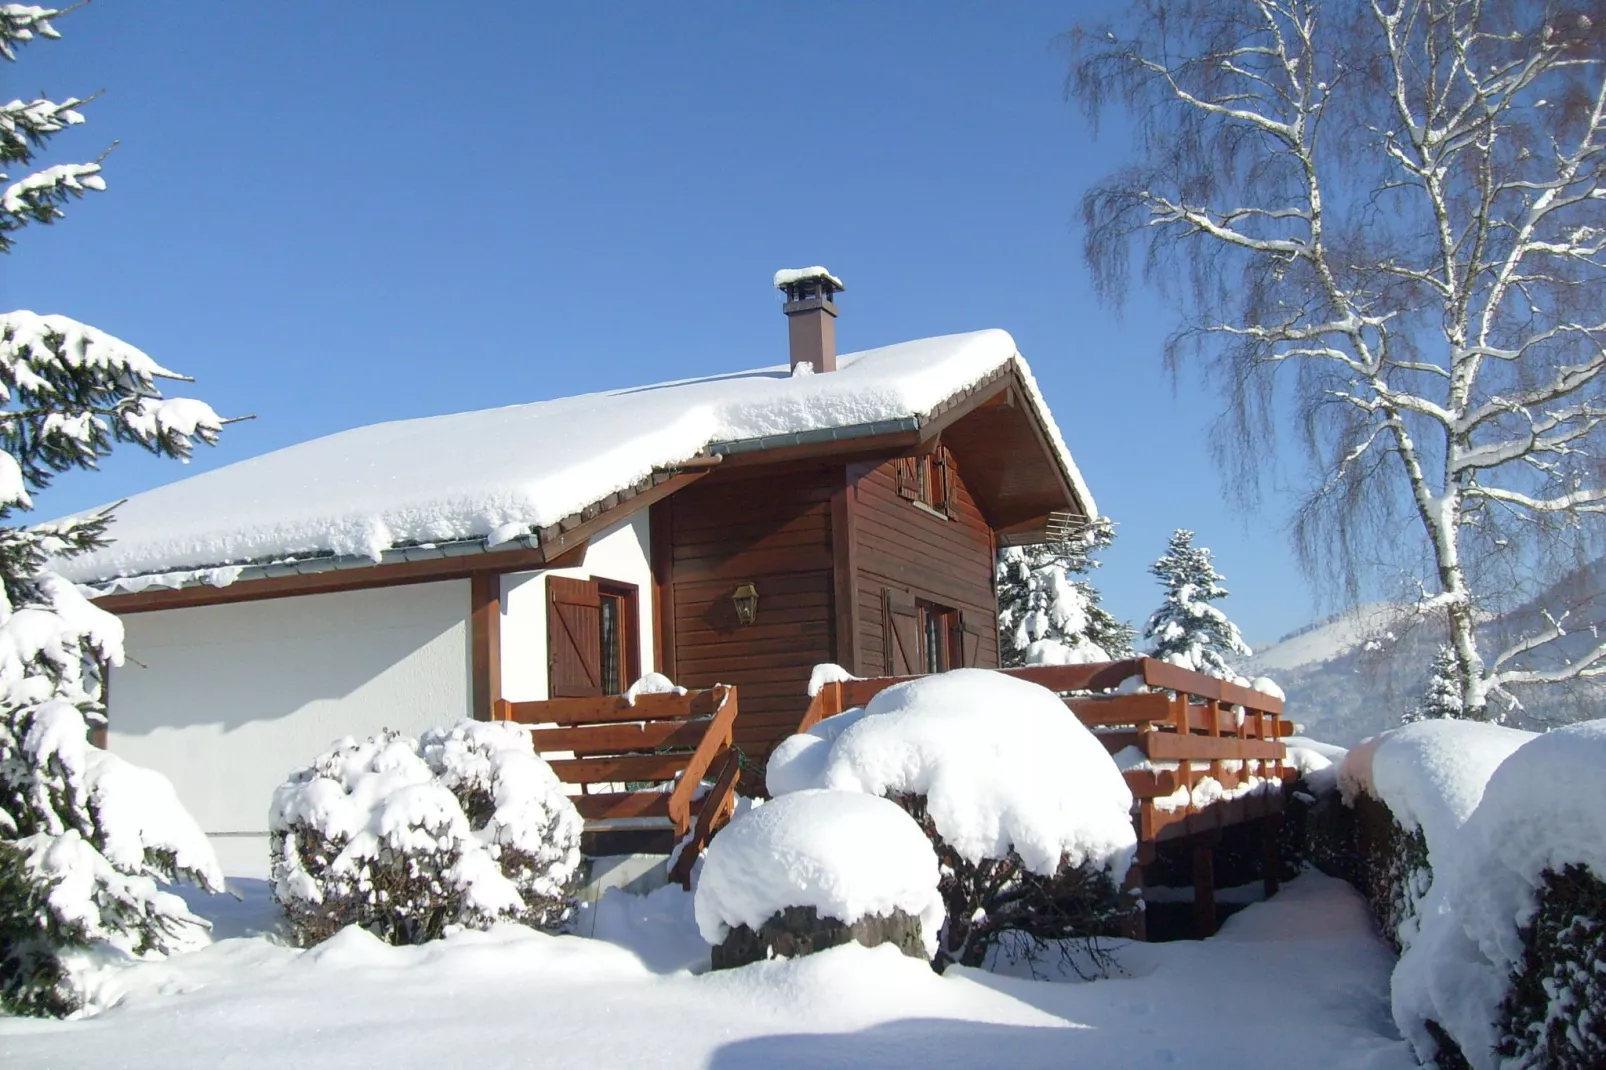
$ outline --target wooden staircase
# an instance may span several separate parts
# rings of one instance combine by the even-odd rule
[[[544,757],[562,782],[580,788],[573,801],[586,823],[582,847],[591,856],[620,853],[670,853],[675,844],[692,835],[670,870],[670,878],[689,888],[691,868],[710,838],[732,816],[740,757],[731,744],[739,706],[736,687],[720,685],[705,690],[637,696],[633,704],[620,695],[521,702],[497,701],[492,719],[530,725],[534,749]]]

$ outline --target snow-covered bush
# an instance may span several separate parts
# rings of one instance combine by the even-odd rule
[[[1450,851],[1459,830],[1476,808],[1493,773],[1516,749],[1532,739],[1534,734],[1483,723],[1442,719],[1410,723],[1368,739],[1348,752],[1339,770],[1338,784],[1345,805],[1357,808],[1358,883],[1374,909],[1388,939],[1398,948],[1408,947],[1416,933],[1421,905],[1432,887],[1434,871],[1441,858]],[[1381,812],[1364,800],[1382,804]]]
[[[64,316],[15,311],[0,313],[0,1006],[22,1013],[67,1015],[87,1006],[83,967],[94,961],[163,954],[205,941],[207,928],[158,882],[183,879],[220,891],[222,878],[209,846],[164,779],[88,745],[87,732],[104,724],[100,698],[103,666],[122,662],[122,628],[117,619],[95,607],[47,565],[107,545],[108,511],[30,527],[15,522],[59,472],[94,468],[115,442],[134,444],[160,456],[185,459],[196,441],[213,442],[223,421],[200,400],[162,398],[157,382],[176,377],[134,346]],[[105,186],[99,162],[57,164],[22,176],[0,190],[0,252],[10,251],[14,235],[30,223],[51,224],[64,216],[63,204]],[[50,137],[84,121],[77,97],[55,102],[42,97],[0,104],[0,167],[29,166]],[[0,60],[15,61],[20,44],[59,36],[51,21],[59,12],[30,5],[0,4]]]
[[[1077,664],[1131,657],[1134,630],[1102,608],[1100,591],[1085,576],[1100,565],[1093,554],[1110,546],[1115,534],[1112,522],[1100,516],[1075,536],[1049,543],[1000,549],[996,567],[1001,661],[1007,666],[1034,664]]]
[[[1566,727],[1527,740],[1492,771],[1472,813],[1448,842],[1437,842],[1432,825],[1426,826],[1435,877],[1420,914],[1420,928],[1403,953],[1392,982],[1394,1019],[1423,1059],[1434,1058],[1448,1040],[1475,1070],[1503,1067],[1599,1067],[1606,1048],[1606,1023],[1602,1010],[1602,933],[1606,926],[1602,880],[1606,875],[1606,785],[1599,774],[1606,760],[1606,719]]]
[[[815,787],[883,796],[905,807],[931,839],[943,867],[941,887],[947,918],[937,959],[978,965],[1004,932],[1016,931],[1043,942],[1096,935],[1117,926],[1124,907],[1119,890],[1135,849],[1130,790],[1102,745],[1052,692],[1035,684],[985,670],[963,669],[898,684],[878,694],[863,710],[847,711],[781,743],[772,754],[766,775],[773,796]]]
[[[1165,592],[1162,605],[1149,617],[1143,637],[1151,641],[1151,656],[1192,670],[1240,683],[1247,683],[1229,664],[1229,658],[1250,656],[1252,651],[1244,642],[1237,626],[1213,603],[1227,596],[1222,576],[1215,570],[1210,549],[1193,546],[1194,532],[1179,528],[1171,536],[1166,553],[1150,567],[1150,572],[1159,580]]]
[[[700,933],[710,944],[720,945],[742,928],[756,934],[792,907],[814,912],[809,920],[831,919],[843,923],[831,935],[840,943],[852,938],[851,928],[867,918],[882,922],[903,918],[917,920],[925,958],[935,955],[944,913],[937,858],[921,829],[897,806],[885,800],[853,792],[802,790],[776,799],[732,821],[710,842],[696,888],[695,913]]]
[[[276,790],[270,815],[274,897],[286,913],[292,935],[303,946],[317,943],[347,925],[357,924],[393,944],[413,944],[440,937],[450,925],[482,929],[501,919],[547,928],[559,927],[572,913],[572,885],[580,863],[581,818],[548,765],[534,753],[527,730],[511,724],[464,721],[449,730],[434,730],[416,740],[388,730],[361,742],[348,738],[290,777]]]

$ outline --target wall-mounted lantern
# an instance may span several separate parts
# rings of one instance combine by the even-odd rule
[[[735,589],[732,599],[739,623],[744,626],[755,623],[758,604],[758,593],[754,584],[747,581]]]

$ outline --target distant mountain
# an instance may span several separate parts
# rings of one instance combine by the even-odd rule
[[[1399,724],[1403,713],[1417,703],[1427,685],[1431,659],[1446,635],[1442,619],[1415,614],[1409,607],[1376,602],[1350,609],[1309,625],[1258,651],[1241,666],[1245,675],[1272,677],[1286,694],[1288,715],[1311,737],[1344,746]],[[1593,647],[1598,629],[1585,626],[1582,622],[1601,619],[1606,564],[1599,562],[1570,574],[1541,597],[1509,615],[1504,622],[1491,622],[1480,629],[1480,641],[1486,653],[1506,645],[1511,634],[1526,634],[1543,625],[1542,608],[1566,603],[1576,605],[1567,635],[1538,667],[1549,667]],[[1507,713],[1507,723],[1526,728],[1540,728],[1606,715],[1606,681],[1577,681],[1520,691],[1523,708]]]

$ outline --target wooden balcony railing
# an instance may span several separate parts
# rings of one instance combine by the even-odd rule
[[[531,725],[533,748],[545,757],[560,780],[581,788],[573,801],[590,830],[620,819],[663,818],[672,827],[677,841],[693,834],[669,876],[689,887],[691,868],[702,849],[734,809],[739,760],[732,744],[739,699],[736,687],[721,685],[705,690],[638,696],[633,705],[620,696],[519,702],[497,701],[492,718]],[[711,776],[713,787],[702,790]]]
[[[1278,788],[1287,777],[1286,749],[1280,739],[1294,730],[1281,716],[1284,702],[1276,697],[1148,657],[1120,661],[1066,666],[1036,666],[999,670],[1005,674],[1040,684],[1061,695],[1080,720],[1094,731],[1113,755],[1135,747],[1143,765],[1124,774],[1137,802],[1134,820],[1141,843],[1151,843],[1191,835],[1279,812],[1283,801],[1280,789],[1232,796],[1251,776],[1270,781]],[[885,688],[916,677],[881,677],[826,684],[813,698],[797,730],[805,731],[824,718],[864,704]],[[1221,788],[1217,798],[1196,803],[1195,790],[1207,776]],[[1130,680],[1147,690],[1114,693]]]

